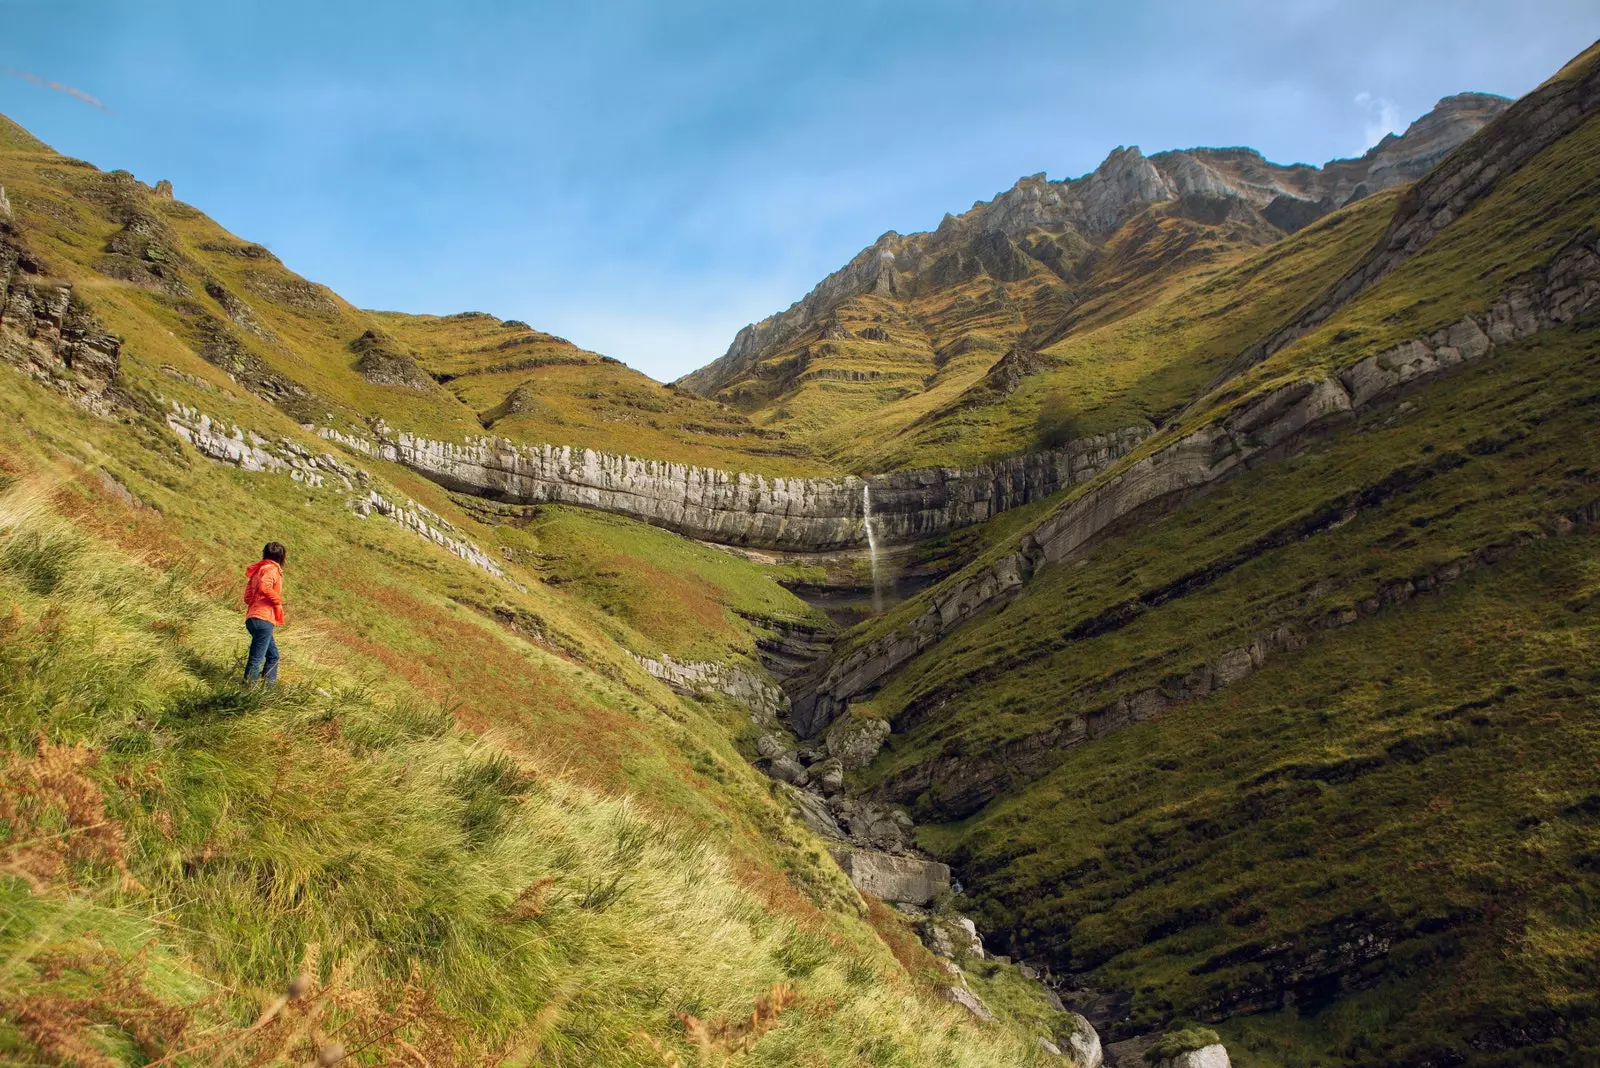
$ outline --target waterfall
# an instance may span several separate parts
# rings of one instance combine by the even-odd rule
[[[883,609],[883,601],[881,589],[876,535],[873,526],[870,492],[870,483],[863,481],[863,521],[868,544],[872,583],[872,607],[874,613],[881,613]]]

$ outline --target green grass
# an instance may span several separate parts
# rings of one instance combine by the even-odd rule
[[[577,1064],[661,1064],[642,1032],[687,1056],[674,1014],[737,1020],[774,984],[791,983],[802,998],[742,1060],[756,1064],[1011,1064],[1028,1055],[1024,1033],[997,1028],[980,1038],[899,964],[815,841],[781,810],[711,717],[650,681],[604,633],[587,628],[592,609],[556,590],[514,591],[383,520],[362,520],[286,479],[148,451],[139,438],[75,412],[38,387],[12,378],[0,402],[29,418],[6,423],[7,496],[0,500],[0,753],[8,798],[25,802],[0,822],[0,959],[9,970],[0,1048],[17,1057],[59,1055],[63,1033],[119,1062],[140,1063],[139,1041],[165,1051],[200,1046],[184,1063],[265,1063],[272,1052],[306,1048],[291,1024],[312,1014],[343,1038],[376,1039],[355,1063],[396,1056],[402,1039],[449,1061],[501,1055]],[[245,690],[236,681],[242,644],[232,568],[269,528],[290,544],[290,626],[283,631],[284,686]],[[462,605],[491,596],[539,613],[576,653],[550,654]],[[310,967],[318,995],[252,1038],[241,1031],[302,967]],[[147,504],[137,510],[99,494],[49,442],[69,443],[81,462],[110,466]],[[83,992],[110,989],[116,979],[133,1002],[104,1003]]]
[[[429,508],[505,564],[498,580],[383,517],[359,518],[335,478],[321,487],[218,465],[179,443],[152,406],[100,419],[5,366],[0,373],[0,881],[0,1051],[23,1061],[144,1063],[168,1052],[191,1064],[306,1060],[315,1027],[356,1050],[351,1063],[393,1062],[406,1040],[440,1063],[661,1064],[666,1051],[694,1060],[681,1014],[710,1022],[743,1020],[780,983],[800,997],[736,1064],[1029,1064],[1032,1037],[1017,1023],[977,1030],[894,954],[906,933],[873,912],[737,749],[732,709],[675,695],[644,672],[630,652],[735,661],[752,652],[753,617],[811,618],[769,570],[625,520],[552,508],[502,523],[403,468],[351,454],[383,495]],[[65,161],[5,126],[0,171],[30,248],[124,339],[121,384],[131,395],[174,400],[314,452],[326,449],[299,422],[362,428],[367,414],[436,437],[482,433],[476,412],[445,389],[376,387],[360,378],[349,342],[377,323],[182,206],[153,200],[130,180]],[[270,538],[290,545],[282,688],[240,688],[242,568]],[[119,239],[113,208],[154,217],[162,251],[129,265],[134,284],[100,274],[107,243]],[[314,987],[257,1032],[245,1029],[303,968]],[[473,348],[466,334],[428,345],[389,329],[425,366]],[[232,363],[199,351],[217,328],[233,338]],[[305,387],[272,405],[257,395],[269,380]]]
[[[1241,1064],[1388,1063],[1449,1048],[1522,1017],[1563,1020],[1564,1032],[1534,1049],[1591,1050],[1588,935],[1582,935],[1592,831],[1582,800],[1595,789],[1597,705],[1594,534],[1533,542],[1451,584],[1275,657],[1245,682],[1057,755],[1058,765],[1037,781],[1024,778],[968,821],[922,828],[922,842],[959,865],[990,938],[1135,998],[1126,1034],[1161,1026],[1175,1013],[1234,1020],[1219,1025]],[[973,759],[1146,687],[1162,685],[1287,622],[1320,619],[1486,547],[1546,533],[1554,519],[1595,501],[1600,458],[1592,428],[1599,354],[1592,324],[1578,324],[1504,350],[1290,460],[1253,470],[1169,517],[1104,544],[1074,565],[1045,570],[1005,610],[986,614],[920,656],[860,709],[896,721],[897,732],[862,782],[884,783],[933,761]],[[1340,940],[1345,922],[1385,932],[1396,948],[1305,1009],[1239,1023],[1250,983],[1272,984],[1272,964],[1247,961],[1248,949],[1283,943],[1310,950]],[[1259,539],[1353,493],[1388,486],[1340,526],[1259,549]],[[1122,603],[1138,606],[1117,628],[1076,638],[1081,624]],[[1177,597],[1140,598],[1222,561],[1233,562]],[[1479,1063],[1523,1063],[1527,1048]],[[920,803],[935,816],[937,794]]]

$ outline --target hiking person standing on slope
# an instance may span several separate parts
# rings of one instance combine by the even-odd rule
[[[280,542],[269,542],[263,547],[261,560],[247,568],[244,598],[247,608],[245,625],[251,639],[244,677],[247,683],[263,679],[269,684],[276,685],[279,655],[274,636],[275,626],[284,624],[283,568],[286,558],[286,549]]]

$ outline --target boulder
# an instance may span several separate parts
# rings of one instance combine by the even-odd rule
[[[1099,1034],[1087,1018],[1075,1012],[1069,1012],[1070,1033],[1064,1026],[1059,1035],[1066,1049],[1066,1054],[1073,1062],[1076,1068],[1101,1068],[1104,1061],[1104,1054]]]
[[[900,810],[880,802],[864,799],[834,798],[831,807],[850,839],[859,844],[892,852],[904,852],[907,847],[907,838],[913,827],[910,817]]]
[[[1061,1049],[1047,1038],[1041,1036],[1037,1038],[1038,1046],[1042,1052],[1058,1057],[1063,1056]]]
[[[1144,1061],[1155,1068],[1230,1068],[1229,1057],[1216,1032],[1205,1027],[1191,1027],[1170,1031],[1155,1040],[1143,1052]]]
[[[792,749],[785,737],[774,732],[764,734],[757,740],[755,748],[761,758],[769,760],[776,760],[781,757],[794,755]]]
[[[781,788],[793,807],[794,814],[809,826],[814,832],[827,838],[840,839],[845,836],[831,814],[824,800],[814,794],[785,785]]]
[[[783,755],[769,762],[768,772],[772,777],[796,786],[804,786],[810,780],[809,771],[788,755]]]
[[[827,732],[825,742],[828,753],[841,762],[845,770],[858,770],[870,764],[891,732],[887,721],[873,717],[848,713],[834,722]]]
[[[1224,1046],[1218,1042],[1203,1047],[1154,1062],[1157,1068],[1230,1068],[1230,1061]]]
[[[842,763],[836,758],[831,757],[813,765],[808,770],[811,782],[825,795],[835,794],[842,790],[844,785],[844,769]]]
[[[829,850],[857,889],[886,901],[925,905],[938,894],[948,890],[950,885],[950,870],[947,865],[934,861],[839,845]]]
[[[981,1022],[993,1022],[994,1016],[977,996],[969,990],[961,987],[947,987],[942,989],[941,993],[943,997],[967,1010],[972,1016]]]

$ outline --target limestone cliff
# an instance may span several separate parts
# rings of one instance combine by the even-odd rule
[[[860,478],[772,478],[557,446],[528,446],[493,437],[458,444],[384,432],[375,442],[324,429],[323,436],[406,466],[451,489],[518,504],[561,503],[623,514],[697,538],[724,544],[796,551],[821,551],[867,547],[869,543],[866,515],[870,503],[873,536],[882,544],[910,542],[981,522],[1007,509],[1038,500],[1090,478],[1126,454],[1148,433],[1143,427],[1075,440],[1064,448],[1021,456],[966,470],[926,468]]]

